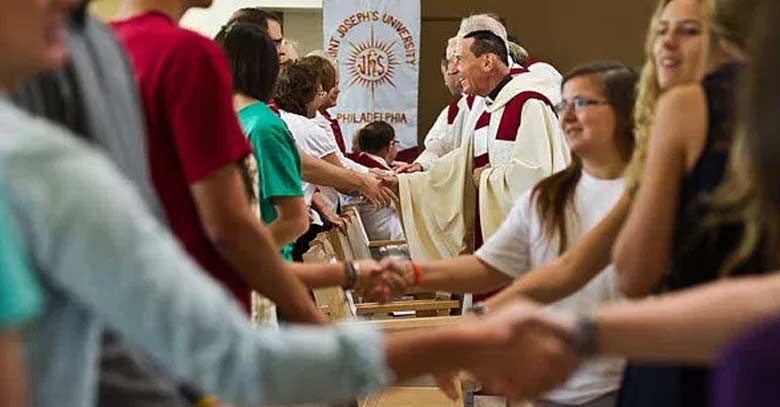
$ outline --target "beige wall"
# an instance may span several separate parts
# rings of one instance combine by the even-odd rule
[[[93,13],[97,15],[102,19],[106,21],[111,19],[116,13],[122,0],[98,0],[92,2],[90,6]]]
[[[296,42],[298,54],[302,56],[311,51],[322,49],[323,36],[322,27],[322,14],[321,10],[284,10],[284,19],[285,37]]]
[[[495,12],[503,18],[508,29],[533,56],[551,63],[563,72],[577,64],[599,59],[617,59],[633,66],[639,66],[643,60],[643,46],[646,29],[656,0],[482,0],[476,1],[422,0],[421,70],[419,115],[420,119],[419,135],[421,140],[441,109],[449,100],[448,92],[442,83],[439,65],[446,39],[455,34],[461,17],[474,13]]]
[[[461,17],[473,13],[494,12],[502,16],[509,30],[532,55],[555,65],[562,73],[577,64],[598,59],[616,59],[637,67],[642,63],[644,35],[656,0],[421,0],[422,14],[419,108],[419,138],[422,139],[440,111],[448,102],[450,97],[442,82],[439,63],[446,39],[455,34]],[[252,5],[267,7],[284,11],[285,36],[298,42],[299,55],[322,47],[322,23],[321,0],[217,0],[209,10],[189,12],[182,21],[184,25],[211,37],[235,8]],[[100,0],[93,3],[93,10],[103,17],[112,16],[121,0]]]

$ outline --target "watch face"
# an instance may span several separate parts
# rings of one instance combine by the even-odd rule
[[[472,306],[468,311],[476,315],[484,315],[486,312],[486,308],[484,304],[478,303]]]

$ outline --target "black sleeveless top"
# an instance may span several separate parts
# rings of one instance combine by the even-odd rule
[[[704,149],[691,171],[682,181],[679,205],[668,274],[664,278],[662,291],[674,291],[713,281],[719,277],[722,264],[736,247],[741,237],[741,227],[737,225],[726,225],[714,230],[704,230],[702,223],[709,210],[702,201],[702,196],[715,190],[723,180],[727,167],[728,157],[733,135],[736,104],[735,99],[739,65],[729,64],[708,75],[702,83],[706,96],[708,112],[708,130]],[[710,369],[673,365],[639,365],[630,363],[626,369],[618,403],[619,407],[709,407]],[[730,276],[762,272],[759,255],[755,253],[750,259],[730,272]]]
[[[702,153],[692,170],[683,181],[681,191],[669,271],[663,286],[663,291],[674,291],[709,282],[719,278],[722,265],[739,243],[742,235],[742,228],[738,225],[725,225],[715,230],[706,230],[701,226],[704,219],[710,211],[701,199],[703,195],[713,192],[721,183],[725,175],[732,138],[734,133],[735,92],[737,88],[737,79],[740,66],[735,64],[729,64],[706,77],[703,83],[708,105],[708,131],[706,143]],[[754,253],[752,257],[728,272],[730,276],[758,273],[762,271],[758,253]]]

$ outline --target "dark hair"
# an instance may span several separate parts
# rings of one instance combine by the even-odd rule
[[[323,56],[317,55],[309,55],[299,60],[301,63],[313,66],[320,74],[320,81],[323,91],[328,91],[334,87],[336,83],[336,71],[332,62]]]
[[[508,51],[505,41],[491,31],[483,30],[468,33],[463,39],[473,38],[474,40],[469,50],[477,57],[490,53],[496,55],[504,64],[508,65]]]
[[[395,139],[395,132],[393,127],[386,122],[381,120],[379,121],[375,121],[368,124],[358,131],[358,138],[361,151],[374,154],[389,146],[391,142]]]
[[[629,161],[634,144],[633,108],[635,101],[638,76],[634,70],[619,62],[603,61],[577,66],[563,76],[562,87],[570,80],[585,76],[594,78],[601,86],[605,98],[614,111],[616,119],[616,140],[625,162]],[[563,253],[568,245],[566,218],[566,209],[573,204],[574,193],[582,174],[582,163],[581,158],[572,153],[572,161],[567,168],[542,180],[533,187],[531,198],[542,220],[542,226],[545,236],[550,239],[557,234],[559,245],[559,253]]]
[[[241,93],[267,103],[273,96],[276,79],[279,73],[279,63],[275,45],[267,33],[255,25],[244,23],[234,23],[225,29],[223,35],[216,40],[225,51],[233,77],[233,92]]]
[[[277,22],[283,30],[283,25],[281,16],[274,12],[267,11],[254,7],[247,7],[235,11],[228,21],[222,26],[215,38],[216,42],[221,42],[227,28],[237,22],[255,25],[267,33],[268,30],[268,19]]]
[[[306,104],[310,102],[316,95],[320,84],[320,73],[313,65],[305,63],[301,61],[291,61],[287,66],[280,74],[277,84],[277,91],[274,101],[279,108],[291,113],[302,115],[306,116]]]
[[[449,64],[449,60],[447,58],[446,50],[444,54],[442,54],[441,61],[441,68],[446,70]]]

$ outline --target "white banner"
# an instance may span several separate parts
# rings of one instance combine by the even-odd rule
[[[417,115],[420,30],[420,0],[323,0],[324,50],[338,62],[341,93],[336,107],[331,110],[331,115],[338,120],[342,128],[347,146],[351,148],[352,135],[363,126],[375,120],[384,120],[394,127],[401,151],[417,147]]]

